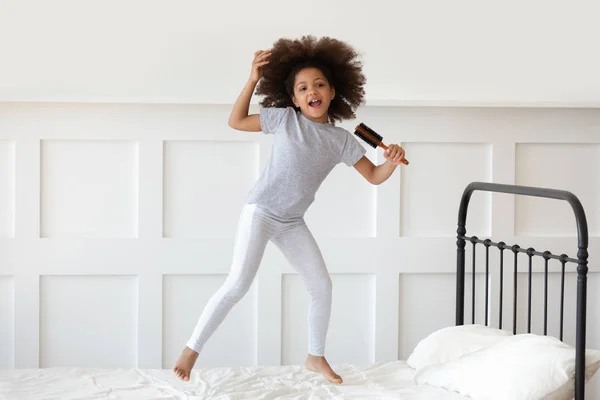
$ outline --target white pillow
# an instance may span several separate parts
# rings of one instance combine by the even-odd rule
[[[414,369],[422,368],[426,366],[439,363],[458,358],[464,355],[490,346],[513,335],[512,332],[477,324],[446,327],[434,332],[419,342],[407,360],[407,364]]]
[[[575,352],[574,348],[553,337],[530,334],[523,334],[510,337],[492,346],[451,361],[426,367],[416,371],[414,381],[419,385],[428,385],[457,392],[474,400],[502,400],[539,399],[568,400],[574,397]],[[600,350],[586,350],[586,382],[590,380],[600,367]]]

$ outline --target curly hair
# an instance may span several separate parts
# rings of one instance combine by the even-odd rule
[[[256,89],[256,94],[265,96],[260,105],[264,107],[295,107],[292,101],[294,80],[297,73],[302,69],[308,67],[315,67],[321,70],[330,84],[335,88],[336,94],[330,105],[328,112],[329,119],[333,124],[337,120],[352,119],[356,117],[355,112],[356,108],[364,103],[366,77],[362,74],[362,65],[355,50],[345,42],[325,36],[319,40],[309,35],[296,39],[281,38],[276,41],[271,50],[270,63],[263,66],[263,75]]]

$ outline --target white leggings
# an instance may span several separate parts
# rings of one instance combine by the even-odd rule
[[[302,218],[291,220],[284,220],[273,215],[252,204],[245,204],[240,217],[230,273],[224,283],[210,299],[206,305],[187,344],[189,348],[199,353],[205,344],[225,318],[234,305],[241,300],[250,288],[262,259],[266,245],[270,240],[277,246],[291,265],[302,277],[310,296],[308,321],[309,327],[309,344],[308,351],[310,355],[323,356],[331,309],[332,287],[330,277],[321,253],[315,240]]]

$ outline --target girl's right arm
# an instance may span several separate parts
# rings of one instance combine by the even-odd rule
[[[256,51],[253,62],[250,77],[236,101],[231,112],[228,123],[231,128],[242,131],[257,132],[261,131],[260,120],[260,115],[256,114],[248,115],[250,100],[257,84],[262,75],[262,66],[268,63],[266,60],[270,54],[270,51]]]

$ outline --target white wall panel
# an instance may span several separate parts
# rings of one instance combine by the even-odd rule
[[[600,232],[600,213],[596,204],[600,203],[600,145],[591,143],[583,143],[579,144],[565,143],[548,144],[540,143],[518,143],[516,149],[516,184],[547,187],[572,191],[581,201],[585,209],[590,235],[597,236]],[[577,233],[574,227],[574,215],[571,207],[567,202],[553,199],[529,198],[518,197],[516,201],[515,220],[515,234],[522,236],[573,236]]]
[[[15,211],[15,148],[14,141],[8,140],[0,140],[0,237],[13,237],[15,230],[15,223],[14,219]]]
[[[376,188],[369,183],[353,168],[341,163],[334,168],[330,175],[323,183],[316,196],[315,202],[309,209],[306,215],[306,221],[315,236],[337,237],[373,237],[376,233]],[[376,162],[374,151],[362,142],[361,144],[368,149],[367,157]]]
[[[67,367],[130,368],[137,366],[137,316],[138,296],[137,279],[132,276],[42,276],[40,282],[40,368]]]
[[[455,302],[449,300],[455,298],[455,274],[413,275],[401,275],[400,279],[399,334],[399,358],[407,359],[410,353],[421,339],[435,330],[454,324],[455,316]]]
[[[419,341],[435,331],[455,324],[456,274],[433,274],[404,274],[400,275],[399,338],[399,351],[398,358],[407,359]],[[484,323],[485,317],[485,300],[483,296],[485,292],[485,275],[477,272],[475,282],[476,299],[475,312],[475,323]],[[472,277],[471,273],[465,273],[465,299],[464,322],[470,324],[472,319],[472,294],[471,287]]]
[[[169,142],[164,147],[164,236],[170,238],[189,238],[234,237],[241,210],[248,192],[258,177],[258,147],[256,143],[248,142]]]
[[[577,288],[577,281],[576,264],[568,263],[565,268],[563,329],[564,341],[573,346],[575,345],[575,335]],[[558,338],[560,334],[561,270],[560,261],[550,259],[548,279],[548,304],[547,333]],[[543,260],[534,258],[532,278],[532,307],[531,332],[537,334],[544,334],[544,285]],[[528,332],[528,263],[526,254],[522,254],[519,258],[517,285],[517,333],[524,333]],[[514,294],[513,285],[513,264],[511,255],[510,262],[505,262],[503,312],[503,329],[513,330],[513,298]],[[600,331],[600,325],[593,316],[598,314],[597,299],[598,295],[588,290],[588,345],[592,347],[598,347],[598,335]],[[596,287],[598,283],[598,273],[593,272],[588,275],[588,288]],[[495,321],[495,325],[499,324]]]
[[[163,368],[171,368],[186,345],[207,302],[225,281],[226,275],[164,275],[163,283]],[[254,283],[246,295],[231,311],[226,319],[207,343],[201,356],[197,362],[197,367],[248,366],[256,364],[256,354],[257,328],[256,324],[257,314],[256,304],[257,286]]]
[[[332,274],[333,294],[331,317],[325,352],[330,363],[372,363],[374,350],[374,311],[375,277],[371,274]],[[282,292],[282,360],[283,365],[292,364],[303,365],[308,353],[308,316],[309,296],[302,279],[299,275],[291,274],[283,275]]]
[[[418,237],[454,236],[456,232],[457,212],[463,190],[467,184],[473,181],[491,181],[492,148],[489,144],[469,143],[405,143],[403,146],[411,163],[408,167],[402,169],[402,182],[401,219],[403,236]],[[491,196],[486,193],[475,193],[469,211],[467,224],[470,234],[489,235],[491,227]],[[479,200],[479,196],[483,196],[483,201]]]
[[[11,369],[14,365],[14,350],[15,346],[14,333],[14,290],[12,277],[8,276],[0,276],[0,321],[3,321],[0,324],[0,369]]]
[[[136,237],[138,233],[138,152],[137,143],[121,141],[67,140],[43,140],[41,150],[41,236],[46,238],[55,237]]]

